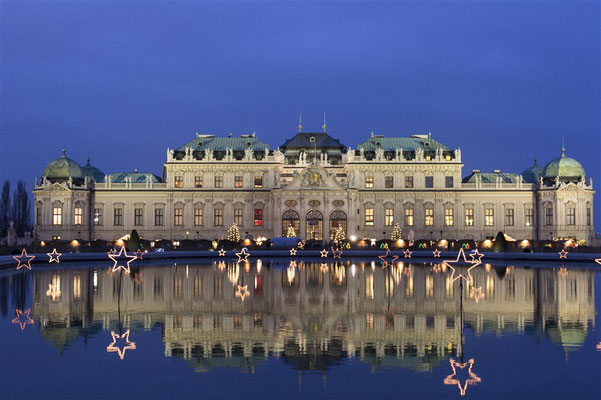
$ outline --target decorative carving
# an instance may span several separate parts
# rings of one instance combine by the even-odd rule
[[[314,168],[311,168],[304,172],[302,178],[302,182],[303,186],[314,187],[319,187],[325,185],[324,179],[320,173],[320,171]]]

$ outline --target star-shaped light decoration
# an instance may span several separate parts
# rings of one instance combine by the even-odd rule
[[[241,251],[240,253],[235,253],[238,258],[238,263],[244,262],[248,262],[248,258],[250,255],[250,254],[245,246]]]
[[[600,342],[596,345],[596,349],[599,351],[601,351],[601,342]]]
[[[17,261],[18,263],[17,267],[15,268],[18,270],[24,267],[25,267],[31,271],[31,267],[30,262],[36,257],[32,255],[31,256],[27,255],[26,249],[22,249],[22,252],[20,256],[13,256],[13,259]]]
[[[21,330],[24,330],[26,325],[28,324],[32,324],[34,323],[33,319],[30,318],[30,315],[31,309],[27,309],[23,311],[17,308],[16,311],[16,316],[12,321],[13,324],[17,324],[20,326]]]
[[[297,244],[297,246],[299,250],[303,250],[304,249],[304,245],[305,245],[303,241],[299,241]]]
[[[297,250],[293,248],[289,250],[290,254],[290,256],[293,256],[297,254]]]
[[[245,299],[245,298],[249,296],[250,294],[250,292],[248,290],[248,285],[237,285],[237,289],[235,295],[235,297],[240,298],[243,303]]]
[[[433,252],[433,257],[438,258],[440,257],[441,253],[441,251],[437,249],[436,248]]]
[[[480,261],[472,262],[467,261],[463,248],[461,248],[458,253],[457,259],[453,261],[449,260],[443,260],[443,264],[450,268],[452,271],[451,275],[451,279],[453,282],[461,278],[462,278],[468,282],[473,282],[473,279],[471,275],[471,270],[482,263],[478,262]],[[456,276],[456,268],[450,264],[461,263],[460,258],[463,258],[463,263],[467,264],[471,264],[467,271],[467,277],[460,273]]]
[[[142,260],[143,258],[144,252],[139,249],[137,251],[133,253],[134,257],[135,255],[137,259]]]
[[[599,259],[598,259],[593,260],[597,263],[601,265],[601,258]]]
[[[114,249],[115,248],[111,249],[107,252],[107,255],[115,254],[118,252]]]
[[[56,263],[60,263],[59,257],[63,254],[57,252],[55,248],[54,248],[52,252],[46,254],[49,256],[49,263],[56,262]]]
[[[561,277],[562,278],[566,278],[568,274],[568,271],[566,267],[564,266],[562,266],[559,270],[559,274]]]
[[[112,341],[107,348],[107,352],[117,352],[121,360],[123,360],[125,355],[125,350],[135,350],[136,346],[135,342],[131,342],[129,339],[130,330],[128,330],[122,335],[120,335],[111,330]],[[121,345],[117,344],[117,341],[119,341]]]
[[[472,370],[473,365],[475,361],[472,359],[465,363],[460,363],[456,362],[453,358],[449,359],[453,374],[447,376],[442,382],[446,385],[457,385],[460,391],[460,395],[463,396],[466,394],[467,385],[474,385],[481,382],[481,378],[476,375]],[[465,380],[463,386],[461,385],[461,381],[456,378],[457,371],[456,368],[464,369],[464,368],[468,367],[468,372],[469,378]]]
[[[485,254],[479,253],[478,249],[477,249],[473,251],[468,255],[472,258],[471,262],[473,263],[477,263],[475,262],[481,263],[482,256],[483,258]]]
[[[329,269],[328,263],[321,263],[321,264],[320,268],[323,273],[327,272]]]
[[[386,253],[383,255],[378,256],[378,257],[382,262],[382,268],[386,268],[389,265],[393,265],[395,261],[398,257],[397,255],[391,255],[390,253],[390,249],[387,249]],[[389,258],[391,259],[389,263]]]
[[[328,252],[329,254],[328,250],[324,248],[324,249],[321,250],[320,253],[321,258],[327,258],[328,256]]]
[[[128,274],[130,273],[130,263],[138,258],[134,255],[128,255],[125,249],[125,247],[121,247],[120,251],[117,253],[108,255],[109,258],[114,261],[114,264],[111,271],[116,272],[121,269]],[[123,259],[127,260],[125,265],[122,259]]]
[[[221,257],[225,257],[226,253],[226,249],[225,251],[222,247],[219,251],[218,249],[218,256]]]
[[[562,259],[567,259],[568,252],[564,249],[563,249],[557,254],[559,254],[559,258]]]
[[[480,299],[484,299],[484,295],[482,287],[481,286],[479,287],[472,287],[470,291],[469,297],[472,299],[474,299],[476,303],[478,303]]]
[[[411,258],[411,256],[412,252],[408,249],[407,249],[402,253],[404,254],[404,258]]]
[[[333,258],[336,258],[341,259],[341,255],[343,254],[343,251],[339,248],[332,250],[333,256]]]

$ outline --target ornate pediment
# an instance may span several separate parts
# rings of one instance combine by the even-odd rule
[[[68,184],[64,183],[54,182],[42,188],[41,187],[41,191],[54,194],[58,192],[59,193],[69,192],[72,190],[66,185]]]
[[[560,185],[562,186],[556,190],[560,191],[581,192],[584,191],[584,189],[575,184],[570,182],[570,183]]]
[[[318,166],[308,166],[299,173],[283,190],[343,190],[345,189],[325,168]]]

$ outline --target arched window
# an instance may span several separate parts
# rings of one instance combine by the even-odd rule
[[[343,230],[346,238],[347,230],[347,216],[343,211],[339,210],[334,210],[330,215],[329,231],[331,236],[335,230],[341,227]]]
[[[319,241],[323,240],[323,216],[318,210],[312,210],[307,213],[306,218],[306,238],[309,239],[319,240]]]
[[[299,216],[297,212],[293,210],[287,210],[282,217],[282,236],[287,236],[288,230],[291,226],[294,231],[295,236],[298,237],[300,232],[299,233],[300,225],[300,220]]]

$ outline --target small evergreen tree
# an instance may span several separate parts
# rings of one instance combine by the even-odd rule
[[[239,230],[236,224],[235,223],[229,228],[228,233],[228,240],[236,242],[239,242],[240,240],[240,235]]]
[[[341,227],[337,227],[331,234],[331,239],[334,243],[339,244],[341,244],[346,238],[344,229]]]
[[[390,237],[392,241],[396,241],[402,238],[402,232],[401,228],[398,223],[394,225],[394,226]]]
[[[129,240],[127,241],[126,246],[129,251],[134,252],[138,250],[141,250],[142,244],[141,246],[141,241],[138,233],[135,229],[131,232]]]
[[[286,237],[296,237],[296,234],[293,226],[288,226],[287,230]]]
[[[493,248],[493,252],[502,252],[506,251],[507,246],[507,242],[503,233],[504,232],[499,232],[496,237],[494,243]]]

